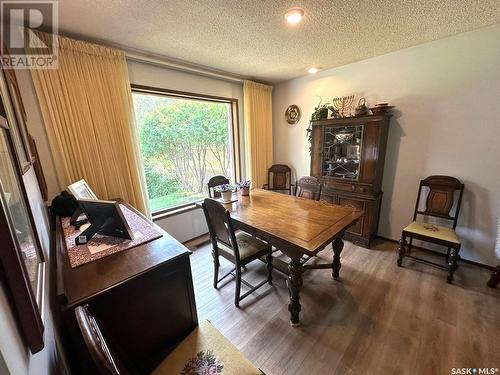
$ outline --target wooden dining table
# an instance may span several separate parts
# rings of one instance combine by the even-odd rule
[[[331,243],[333,248],[333,262],[327,266],[332,268],[332,277],[338,279],[341,266],[340,257],[344,245],[342,238],[345,231],[364,215],[363,211],[354,208],[336,205],[325,202],[306,199],[260,189],[252,189],[249,196],[235,196],[234,201],[222,205],[230,212],[232,222],[234,227],[253,235],[267,242],[277,248],[289,258],[287,283],[290,294],[290,301],[288,307],[292,326],[300,325],[299,314],[301,310],[300,293],[303,284],[302,275],[305,268],[327,268],[325,267],[308,267],[303,265],[303,256],[314,256]]]

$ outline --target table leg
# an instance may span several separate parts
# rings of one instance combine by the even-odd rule
[[[340,256],[344,246],[343,240],[340,238],[336,238],[332,243],[333,252],[334,254],[332,266],[332,275],[334,279],[338,279],[339,277],[339,272],[341,267]]]
[[[303,281],[302,279],[303,267],[300,261],[300,258],[291,258],[288,267],[289,271],[288,286],[290,297],[290,303],[288,309],[290,313],[291,318],[291,325],[294,327],[300,326],[300,322],[299,315],[301,308],[299,295],[302,287]]]
[[[489,280],[487,283],[487,286],[493,288],[495,288],[500,282],[500,266],[497,266],[495,270],[493,271]]]

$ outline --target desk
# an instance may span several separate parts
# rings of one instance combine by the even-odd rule
[[[290,292],[290,302],[288,308],[290,312],[292,327],[300,324],[299,314],[301,309],[300,300],[300,292],[302,285],[303,266],[300,260],[303,255],[314,256],[332,242],[334,254],[332,273],[334,278],[338,278],[341,266],[340,257],[343,247],[342,236],[347,229],[363,216],[363,211],[348,207],[286,195],[259,189],[253,189],[249,196],[239,196],[238,201],[223,205],[230,212],[234,227],[264,240],[277,248],[290,258],[288,284]]]
[[[115,344],[123,352],[121,356],[130,360],[140,373],[150,373],[172,349],[179,342],[187,336],[197,325],[197,317],[189,256],[190,252],[170,235],[151,222],[163,237],[147,243],[97,260],[75,268],[70,267],[61,230],[60,220],[56,217],[55,230],[55,247],[57,258],[57,294],[59,317],[64,344],[74,374],[93,374],[98,373],[86,349],[76,321],[74,310],[77,305],[89,304],[99,322],[106,331],[105,335],[114,338]],[[131,206],[126,206],[136,212]]]

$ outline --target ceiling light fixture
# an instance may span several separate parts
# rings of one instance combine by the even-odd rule
[[[319,69],[315,67],[312,67],[308,69],[308,73],[310,74],[314,74],[318,72]]]
[[[302,19],[304,15],[304,10],[300,8],[292,8],[286,12],[285,17],[286,21],[290,24],[295,24],[299,23]]]

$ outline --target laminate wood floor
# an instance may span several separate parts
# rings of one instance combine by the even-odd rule
[[[301,299],[301,328],[292,328],[289,323],[288,293],[285,283],[285,276],[278,272],[274,272],[274,286],[265,286],[242,301],[238,310],[233,303],[235,281],[230,277],[222,282],[218,290],[212,287],[213,269],[210,244],[204,244],[193,250],[191,259],[199,320],[208,319],[257,366],[269,375],[290,374],[452,374],[452,368],[500,368],[500,288],[492,289],[486,287],[489,271],[462,263],[451,286],[445,282],[446,272],[406,258],[402,269],[396,266],[396,243],[379,240],[371,251],[346,242],[342,257],[342,267],[339,281],[333,281],[330,270],[312,270],[305,273]],[[264,264],[257,260],[249,265],[242,277],[254,284],[267,276]],[[319,254],[320,260],[331,261],[331,246]],[[222,273],[230,269],[230,264],[221,259]],[[243,284],[242,293],[247,289]]]

